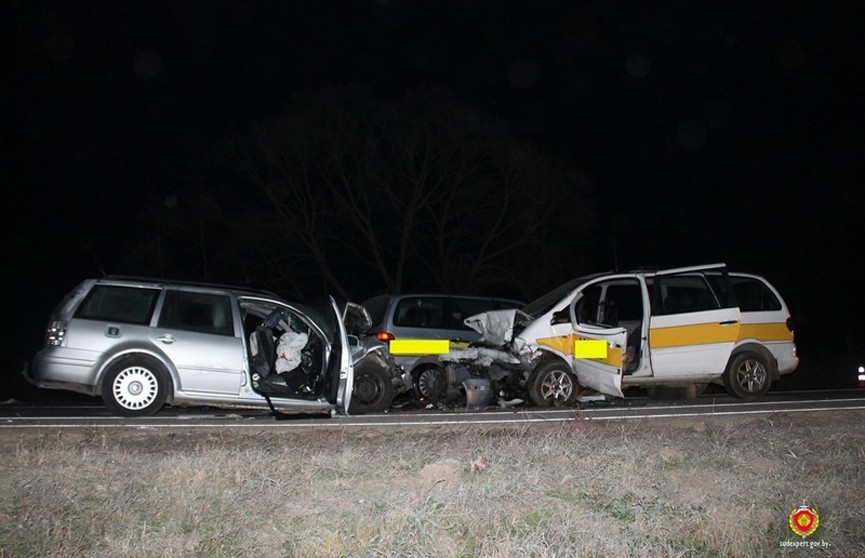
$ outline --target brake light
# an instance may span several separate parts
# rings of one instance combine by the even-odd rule
[[[49,324],[46,336],[46,344],[49,345],[58,346],[63,345],[67,327],[67,322],[63,320],[54,320]]]
[[[792,317],[788,317],[786,321],[786,325],[789,331],[792,333],[794,332],[794,322]]]
[[[376,333],[376,338],[380,341],[384,342],[388,342],[396,338],[395,337],[391,332],[383,331],[380,332]]]

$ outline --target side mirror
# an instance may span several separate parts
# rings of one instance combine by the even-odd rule
[[[372,320],[366,308],[359,304],[351,302],[347,302],[343,314],[343,318],[348,332],[359,335],[363,335],[367,333],[372,326]]]
[[[360,341],[358,337],[354,335],[349,334],[348,336],[347,334],[348,346],[351,347],[356,347],[360,346]]]
[[[570,315],[569,308],[564,308],[564,309],[554,312],[550,323],[551,325],[562,324],[570,324]]]

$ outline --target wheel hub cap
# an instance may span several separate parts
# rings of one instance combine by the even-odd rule
[[[542,393],[545,399],[564,400],[568,399],[573,389],[573,385],[568,375],[563,372],[556,372],[548,375],[542,386]]]
[[[156,400],[158,393],[158,385],[156,377],[150,370],[140,367],[130,367],[120,372],[113,383],[112,390],[115,399],[122,407],[132,410],[145,408]]]

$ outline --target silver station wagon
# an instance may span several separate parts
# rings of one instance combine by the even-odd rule
[[[111,413],[126,417],[153,415],[166,405],[270,409],[275,413],[353,413],[376,412],[389,408],[393,400],[392,361],[384,347],[362,346],[346,331],[345,320],[368,322],[368,315],[359,305],[347,304],[342,312],[332,298],[328,307],[319,309],[285,301],[271,292],[214,285],[113,277],[85,280],[69,293],[50,317],[44,348],[35,357],[26,379],[41,388],[68,390],[101,397]]]

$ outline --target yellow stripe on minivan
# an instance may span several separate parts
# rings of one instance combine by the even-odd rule
[[[740,328],[738,339],[754,339],[765,342],[774,341],[792,341],[795,335],[787,328],[786,324],[778,323],[758,323],[756,324],[742,324]]]
[[[574,355],[576,347],[578,341],[582,342],[587,341],[595,342],[595,340],[573,334],[568,335],[537,339],[537,344],[547,346],[553,348],[566,355]],[[594,358],[588,357],[587,359],[617,367],[621,367],[622,361],[623,347],[611,347],[607,347],[606,357],[602,358]],[[574,358],[587,358],[578,356]]]
[[[717,323],[687,325],[650,329],[650,348],[655,349],[694,345],[733,342],[737,340],[740,329],[738,325],[727,325],[723,326]]]

